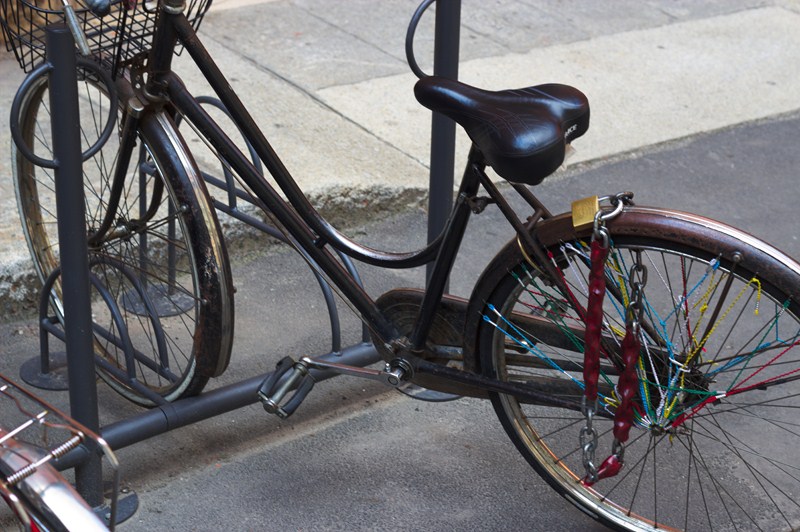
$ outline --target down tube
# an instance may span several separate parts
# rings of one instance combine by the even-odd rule
[[[380,312],[371,298],[353,279],[328,250],[316,244],[316,237],[300,217],[277,193],[272,187],[258,172],[249,160],[195,100],[175,74],[168,74],[166,79],[171,101],[176,107],[211,143],[220,154],[242,178],[255,194],[262,206],[278,219],[281,225],[286,228],[298,244],[355,306],[367,322],[370,328],[383,339],[387,340],[396,337],[396,331]]]
[[[319,235],[318,240],[322,241],[353,258],[365,263],[381,267],[399,269],[409,268],[423,265],[433,261],[443,241],[443,233],[425,247],[417,251],[396,253],[373,249],[354,242],[340,233],[321,215],[307,199],[257,125],[255,121],[223,75],[185,18],[182,16],[171,19],[180,40],[239,128],[245,135],[280,188],[285,194],[289,202],[304,221],[305,225]]]

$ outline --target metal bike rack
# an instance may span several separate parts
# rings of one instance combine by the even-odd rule
[[[52,117],[54,165],[59,243],[61,252],[61,275],[65,318],[62,332],[57,319],[47,316],[48,287],[59,273],[55,273],[42,295],[40,317],[42,350],[31,371],[45,377],[52,371],[47,334],[64,340],[67,354],[69,399],[71,416],[91,430],[99,434],[115,450],[172,430],[259,402],[256,392],[269,373],[255,377],[193,397],[157,405],[153,409],[101,428],[99,423],[90,294],[91,286],[87,242],[77,86],[77,66],[72,35],[66,27],[59,24],[47,28],[46,66],[49,70],[51,109],[60,109]],[[435,238],[443,228],[452,205],[455,127],[452,121],[440,115],[434,115],[432,125],[432,147],[429,206],[429,239]],[[457,77],[460,16],[460,0],[440,0],[437,7],[434,72],[438,75]],[[60,469],[75,467],[78,491],[92,507],[103,508],[102,466],[100,456],[93,448],[79,447],[56,461]],[[381,359],[364,330],[361,343],[341,348],[338,315],[329,285],[318,275],[318,280],[329,310],[332,334],[332,351],[318,359],[356,366],[366,366]],[[214,201],[217,208],[269,234],[286,241],[275,229],[238,210],[236,205],[237,193],[228,180],[205,176],[210,184],[228,189],[228,202]],[[135,513],[137,503],[134,494],[120,501],[118,523]],[[347,267],[358,280],[357,270],[348,257],[341,257]],[[330,372],[315,372],[315,380],[323,380],[335,375]]]
[[[97,433],[99,426],[96,385],[94,374],[92,324],[90,308],[88,268],[88,250],[86,244],[85,201],[83,195],[82,169],[77,88],[77,68],[72,36],[66,26],[47,27],[47,58],[52,67],[50,75],[50,89],[51,108],[60,110],[52,114],[53,150],[57,166],[55,170],[56,203],[59,222],[58,228],[61,256],[64,312],[70,316],[70,322],[65,328],[65,341],[67,353],[69,392],[71,416]],[[92,507],[103,505],[101,461],[94,457],[75,467],[77,488]]]
[[[66,345],[70,414],[74,419],[96,433],[100,433],[94,361],[87,240],[82,165],[81,139],[77,85],[77,62],[72,34],[63,23],[45,27],[46,59],[39,73],[46,71],[49,81],[50,108],[60,111],[51,115],[53,158],[49,165],[54,172],[60,250],[63,306],[65,315],[71,316],[64,328],[63,339]],[[78,491],[91,506],[103,517],[109,512],[104,503],[101,456],[90,446],[85,460],[75,464],[75,478]],[[136,509],[135,495],[127,498],[126,507]],[[134,513],[122,511],[116,515],[121,522]],[[47,370],[43,355],[41,370]]]
[[[453,202],[455,142],[455,122],[441,114],[434,112],[432,118],[431,148],[429,192],[428,243],[432,242],[444,230]],[[436,1],[437,7],[435,25],[434,58],[434,75],[455,79],[458,77],[461,0]],[[431,275],[433,265],[429,264],[427,270],[427,278]]]

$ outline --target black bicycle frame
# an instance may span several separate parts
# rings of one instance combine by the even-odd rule
[[[344,237],[324,219],[308,201],[245,107],[201,43],[190,24],[182,13],[171,13],[179,7],[172,5],[174,0],[167,0],[162,8],[150,58],[147,96],[168,101],[182,117],[188,120],[240,177],[253,194],[254,203],[272,215],[289,234],[296,245],[303,249],[358,311],[371,330],[387,343],[397,338],[398,334],[394,327],[383,315],[372,300],[328,249],[328,245],[353,258],[376,266],[392,268],[408,268],[422,265],[435,260],[432,276],[411,341],[411,349],[421,349],[425,342],[431,320],[444,292],[444,288],[462,239],[471,210],[466,200],[478,193],[480,168],[472,162],[465,172],[458,198],[447,226],[440,237],[420,251],[408,253],[385,253],[362,246]],[[178,76],[170,71],[174,48],[179,42],[194,60],[233,120],[288,199],[288,203],[278,193],[188,91]]]
[[[293,244],[319,268],[361,315],[363,321],[381,340],[385,347],[410,361],[415,370],[464,386],[510,394],[536,402],[575,409],[580,408],[578,404],[527,387],[441,366],[421,358],[433,318],[441,302],[447,281],[461,243],[479,189],[482,185],[525,241],[531,243],[528,229],[538,220],[551,216],[532,194],[522,187],[514,187],[534,209],[534,214],[525,225],[515,215],[485,174],[485,164],[479,151],[471,150],[454,206],[446,226],[437,239],[421,250],[408,253],[388,253],[365,247],[348,239],[329,224],[309,202],[200,41],[176,0],[166,0],[161,8],[147,70],[149,76],[144,91],[151,104],[164,104],[191,123],[252,192],[252,201],[285,228]],[[402,337],[359,284],[326,246],[330,246],[336,250],[362,262],[386,268],[409,268],[435,262],[413,330],[402,346],[398,342]],[[178,76],[171,71],[172,54],[179,43],[185,47],[224,106],[227,113],[288,199],[284,200],[191,94]]]

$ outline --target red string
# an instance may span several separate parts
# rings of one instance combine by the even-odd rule
[[[693,407],[690,411],[684,412],[671,423],[671,427],[677,427],[684,423],[709,404],[721,398],[739,394],[744,392],[763,387],[768,384],[789,376],[790,375],[800,372],[800,368],[795,369],[750,385],[745,387],[743,385],[764,369],[769,366],[779,358],[794,347],[800,344],[800,340],[789,346],[777,355],[766,364],[753,373],[732,389],[717,396],[709,396],[701,402]]]
[[[756,375],[769,366],[779,358],[794,347],[800,344],[800,341],[799,341],[792,344],[782,351],[772,359],[766,364],[750,375],[731,390],[731,392],[735,392],[744,385],[747,381],[751,379]],[[751,389],[760,385],[760,383],[749,387],[747,389]],[[764,383],[776,378],[764,380]],[[793,371],[788,373],[795,372]]]

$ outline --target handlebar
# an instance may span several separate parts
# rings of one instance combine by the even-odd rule
[[[63,0],[64,6],[63,8],[67,26],[72,34],[75,42],[79,50],[84,57],[88,56],[90,53],[88,42],[78,20],[73,7],[65,0]]]
[[[88,41],[77,17],[74,9],[68,0],[62,0],[65,19],[67,25],[81,54],[87,58],[90,54],[90,50]],[[87,5],[93,14],[98,17],[102,17],[110,13],[111,4],[111,0],[85,0]]]

